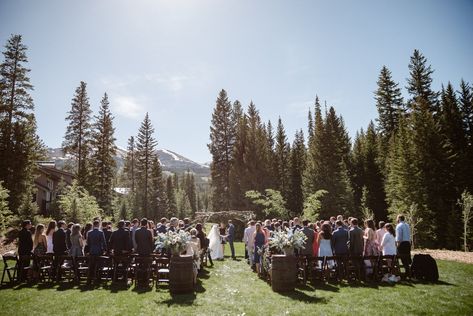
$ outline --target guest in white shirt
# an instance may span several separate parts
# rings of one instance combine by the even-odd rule
[[[256,224],[254,220],[250,220],[250,226],[245,229],[244,234],[244,238],[243,240],[246,246],[249,258],[250,265],[253,267],[255,265],[254,260],[254,240],[253,236],[256,230],[255,224]]]
[[[380,221],[378,225],[379,229],[377,230],[376,231],[376,240],[379,246],[379,250],[381,251],[381,243],[385,233],[386,233],[385,227],[385,223],[384,221]]]
[[[396,255],[397,251],[395,239],[395,233],[393,225],[389,223],[385,225],[386,232],[383,237],[381,244],[383,255]]]

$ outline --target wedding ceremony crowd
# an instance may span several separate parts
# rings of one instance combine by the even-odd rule
[[[304,270],[311,270],[309,266],[310,262],[314,263],[312,271],[321,271],[325,269],[336,269],[336,273],[340,276],[347,273],[346,269],[350,263],[354,265],[355,272],[366,277],[373,274],[381,256],[387,257],[388,273],[383,277],[383,281],[397,283],[400,279],[400,269],[392,269],[396,255],[400,259],[405,270],[405,277],[410,277],[411,253],[411,237],[410,228],[403,215],[397,215],[397,225],[380,221],[377,226],[372,219],[366,220],[362,228],[357,218],[344,219],[341,214],[326,221],[317,221],[312,223],[307,220],[301,220],[297,217],[289,221],[284,221],[276,219],[267,219],[263,222],[251,220],[244,232],[244,241],[246,248],[246,256],[250,265],[258,274],[262,275],[264,267],[264,255],[266,251],[270,253],[278,253],[278,245],[274,242],[278,233],[285,232],[289,237],[297,232],[301,233],[304,245],[295,250],[299,259],[298,264]]]

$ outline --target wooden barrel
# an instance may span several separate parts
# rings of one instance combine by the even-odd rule
[[[169,288],[171,293],[178,294],[185,293],[189,293],[194,291],[194,287],[193,280],[194,282],[193,269],[193,256],[172,256],[170,262]]]
[[[278,255],[273,255],[271,261],[271,282],[272,290],[276,292],[294,291],[296,284],[297,278],[296,257],[292,256]]]

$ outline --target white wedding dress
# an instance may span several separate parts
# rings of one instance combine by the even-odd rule
[[[223,259],[224,257],[221,241],[221,238],[218,227],[217,225],[213,225],[210,232],[208,236],[209,240],[209,246],[210,254],[212,259]]]

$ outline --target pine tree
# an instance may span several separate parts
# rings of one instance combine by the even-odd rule
[[[281,118],[279,118],[278,123],[276,137],[275,153],[276,169],[276,177],[277,185],[276,189],[280,192],[284,200],[287,201],[290,195],[290,148]]]
[[[0,180],[9,192],[8,202],[11,210],[21,216],[31,216],[35,209],[35,203],[30,201],[34,191],[34,175],[37,160],[41,159],[44,154],[44,147],[36,134],[36,122],[34,114],[34,104],[29,92],[34,89],[27,74],[31,71],[25,65],[28,61],[26,54],[27,48],[22,42],[22,35],[12,35],[7,42],[4,53],[4,60],[0,66]]]
[[[71,103],[71,108],[66,119],[69,123],[66,132],[62,146],[63,152],[65,154],[72,154],[77,162],[76,176],[79,184],[89,190],[91,189],[89,180],[88,163],[91,151],[91,133],[92,135],[91,117],[92,111],[91,111],[86,89],[86,83],[82,81],[76,91]]]
[[[410,78],[407,79],[408,84],[406,88],[411,96],[411,99],[407,102],[407,106],[410,111],[416,110],[418,106],[424,106],[435,115],[438,111],[438,105],[437,103],[438,93],[433,91],[431,87],[433,70],[430,65],[427,65],[427,60],[423,54],[419,52],[419,50],[415,49],[413,54],[410,59],[409,69],[410,73]]]
[[[211,172],[212,178],[212,186],[214,190],[213,195],[213,205],[218,210],[229,210],[230,206],[230,174],[233,158],[233,150],[235,139],[235,125],[232,119],[232,107],[225,90],[221,90],[217,99],[216,104],[212,118],[210,130],[210,143],[208,147],[212,156]]]
[[[116,170],[116,164],[114,157],[116,154],[116,149],[114,133],[115,129],[113,126],[113,117],[110,111],[109,102],[106,92],[102,98],[98,116],[95,117],[92,136],[93,136],[92,145],[94,150],[90,164],[91,174],[94,189],[93,193],[97,200],[97,202],[107,216],[112,216],[113,187],[113,182]]]
[[[195,183],[195,179],[193,173],[192,174],[188,169],[183,178],[183,183],[182,187],[187,195],[192,213],[193,216],[197,210],[197,201]]]
[[[382,136],[387,140],[397,128],[400,118],[405,112],[403,101],[400,88],[398,87],[398,83],[395,83],[392,78],[391,71],[385,66],[383,66],[380,72],[377,83],[378,87],[375,93],[376,104],[378,111],[378,129]]]
[[[126,181],[126,184],[130,190],[130,193],[134,194],[136,191],[136,155],[135,140],[132,135],[128,140],[127,152],[126,155],[124,165],[124,173]]]
[[[149,207],[150,211],[148,213],[150,218],[157,220],[167,215],[168,209],[167,193],[165,184],[163,179],[162,170],[159,159],[158,155],[154,154],[152,158],[151,174],[150,183],[151,186],[150,191],[150,198]]]
[[[168,176],[166,180],[166,191],[168,210],[165,216],[169,217],[176,216],[177,214],[177,205],[174,186],[172,176]]]
[[[308,145],[306,167],[303,180],[304,182],[304,194],[306,198],[317,191],[317,190],[322,189],[324,176],[323,156],[325,149],[326,142],[324,140],[324,124],[320,104],[316,98],[314,117],[314,129],[312,139],[309,139]]]
[[[137,137],[136,150],[136,174],[137,178],[136,189],[136,204],[135,206],[141,216],[147,217],[151,215],[151,206],[150,202],[152,186],[151,182],[152,178],[152,170],[153,160],[155,157],[155,149],[157,145],[157,141],[153,138],[154,129],[147,113],[142,123]]]
[[[460,84],[459,99],[459,103],[460,111],[462,115],[463,129],[467,144],[465,149],[466,155],[466,168],[465,175],[473,175],[473,87],[471,87],[463,79]],[[469,176],[466,185],[469,192],[473,192],[473,176]]]
[[[305,168],[306,152],[306,148],[305,148],[303,131],[301,130],[296,132],[291,151],[290,158],[290,174],[289,195],[287,199],[287,205],[291,216],[298,216],[302,213],[304,200],[303,193],[303,173]]]

